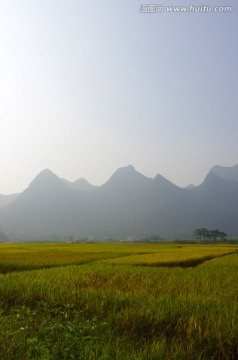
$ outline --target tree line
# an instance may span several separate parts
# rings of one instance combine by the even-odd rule
[[[193,237],[196,239],[201,242],[217,242],[218,240],[223,241],[227,239],[227,233],[224,232],[217,229],[213,230],[208,230],[208,229],[204,227],[205,228],[198,228],[193,231]]]

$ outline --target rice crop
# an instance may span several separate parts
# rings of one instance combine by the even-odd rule
[[[54,252],[59,254],[60,261],[57,266],[33,270],[17,271],[0,275],[0,359],[45,359],[137,359],[141,360],[162,359],[238,359],[238,353],[238,275],[238,255],[236,246],[187,246],[118,244],[94,245],[81,245],[68,244],[51,246],[43,245],[31,245],[24,250],[24,245],[16,251],[11,252],[11,245],[6,252],[1,251],[1,261],[11,254],[20,254],[31,262],[37,261],[42,264],[55,264],[57,256],[51,257]],[[141,266],[135,259],[145,256],[148,264],[153,263],[155,258],[163,256],[163,261],[180,261],[186,255],[186,259],[213,255],[211,259],[195,267],[165,267]],[[78,264],[69,264],[68,256],[71,252],[79,256]],[[80,255],[90,256],[87,263],[80,263]],[[11,260],[16,263],[23,261],[16,257]]]
[[[160,252],[156,253],[139,254],[128,256],[111,258],[103,262],[107,263],[120,264],[124,264],[142,266],[164,266],[168,267],[173,266],[195,266],[205,261],[210,260],[217,257],[221,257],[230,254],[232,254],[238,251],[236,248],[226,247],[228,248],[223,247],[207,246],[208,247],[203,246],[197,247],[182,246],[165,249],[167,248],[162,248]]]

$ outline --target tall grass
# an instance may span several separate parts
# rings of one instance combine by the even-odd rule
[[[237,303],[238,285],[237,279],[238,267],[238,253],[213,259],[193,268],[133,266],[134,260],[130,263],[112,263],[102,257],[82,265],[71,265],[38,270],[10,273],[0,276],[0,302],[1,308],[0,337],[0,358],[7,359],[149,359],[238,359],[238,307]],[[142,245],[138,247],[110,245],[108,256],[113,252],[113,257],[128,254],[128,260],[134,256],[148,256],[141,253],[163,253],[171,256],[174,249],[174,260],[183,253],[187,255],[201,251],[203,257],[205,252],[224,255],[224,251],[232,251],[236,247],[192,247],[184,246],[179,248],[158,246]],[[92,247],[93,253],[100,253],[100,244],[96,250]],[[44,252],[38,249],[39,261]],[[105,255],[105,247],[101,248]],[[84,251],[82,246],[79,253]],[[32,255],[32,250],[27,254]]]

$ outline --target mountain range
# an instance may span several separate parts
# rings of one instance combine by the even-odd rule
[[[214,166],[210,171],[201,185],[182,188],[175,185],[161,175],[156,175],[153,179],[145,176],[135,170],[133,166],[129,165],[116,171],[103,186],[93,186],[83,179],[72,182],[60,178],[49,170],[44,170],[36,176],[27,189],[21,193],[7,196],[0,195],[0,231],[4,232],[11,240],[38,239],[73,236],[77,239],[88,237],[101,239],[110,238],[121,239],[144,238],[155,234],[163,238],[190,238],[195,228],[204,227],[225,231],[230,236],[238,236],[238,165],[231,167]]]

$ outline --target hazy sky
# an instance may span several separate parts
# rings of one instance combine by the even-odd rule
[[[232,6],[232,12],[179,12],[145,13],[139,11],[143,1],[107,0],[0,0],[0,195],[22,191],[41,170],[48,168],[59,176],[72,181],[84,176],[91,184],[99,185],[105,182],[117,168],[131,164],[140,172],[149,177],[161,174],[179,186],[201,183],[211,167],[216,164],[231,166],[238,163],[238,9],[237,0],[216,0],[204,2],[181,0],[180,5]],[[163,0],[165,6],[179,5],[178,1]]]

